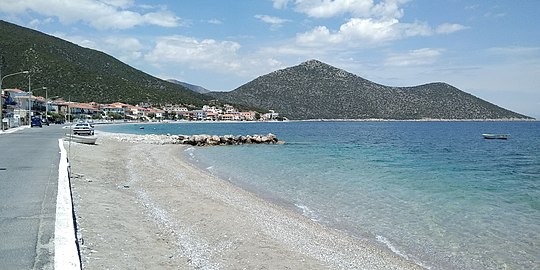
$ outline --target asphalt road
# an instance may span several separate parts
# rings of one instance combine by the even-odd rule
[[[58,177],[58,166],[60,158],[58,142],[65,130],[60,126],[53,125],[40,128],[27,128],[10,134],[0,134],[0,269],[54,269],[54,236],[56,201]]]

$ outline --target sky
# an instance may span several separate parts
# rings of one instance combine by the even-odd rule
[[[313,58],[381,84],[392,86],[412,86],[432,82],[446,82],[464,91],[508,109],[540,119],[540,15],[540,1],[534,0],[97,0],[0,0],[0,19],[55,36],[85,47],[102,51],[144,72],[163,79],[175,79],[218,91],[232,90],[258,77],[279,69],[294,66]]]

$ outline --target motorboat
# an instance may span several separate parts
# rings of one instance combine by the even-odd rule
[[[72,129],[73,134],[78,135],[94,135],[94,126],[89,123],[85,122],[81,122],[74,125]]]
[[[65,136],[66,140],[79,143],[88,144],[95,144],[97,139],[97,136],[93,135],[79,135],[73,134],[67,133],[69,134],[65,134]]]
[[[486,139],[500,139],[507,140],[509,138],[509,134],[482,134],[482,136]]]

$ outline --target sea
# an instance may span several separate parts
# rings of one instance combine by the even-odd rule
[[[194,164],[204,170],[266,199],[292,209],[312,220],[370,242],[429,269],[540,269],[540,122],[466,121],[342,121],[320,122],[252,122],[174,123],[101,126],[103,131],[138,134],[176,134],[245,135],[274,133],[281,140],[285,140],[285,145],[252,145],[209,147],[190,147],[178,155],[184,155]],[[489,140],[482,137],[483,133],[509,134],[509,140]]]

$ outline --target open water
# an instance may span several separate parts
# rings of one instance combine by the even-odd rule
[[[287,141],[285,145],[252,145],[225,147],[190,148],[183,153],[198,166],[235,184],[299,212],[311,219],[373,242],[423,266],[434,269],[540,269],[540,122],[284,122],[280,123],[195,123],[146,125],[144,130],[138,125],[127,125],[100,127],[104,131],[144,134],[185,134],[238,135],[275,133],[280,139]],[[484,140],[481,133],[510,133],[509,140]]]

